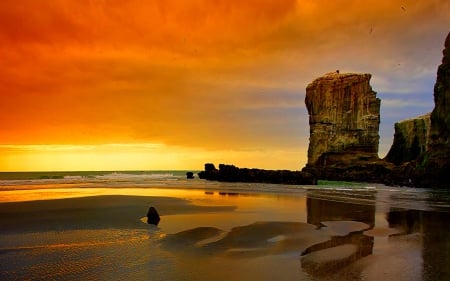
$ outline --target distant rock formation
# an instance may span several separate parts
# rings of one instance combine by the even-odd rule
[[[388,153],[384,159],[389,162],[393,163],[396,165],[400,165],[407,162],[418,160],[420,156],[428,150],[429,135],[431,123],[430,117],[431,113],[410,119],[401,121],[395,124],[395,130],[393,143]]]
[[[298,171],[278,170],[249,169],[245,168],[239,168],[233,165],[220,164],[217,170],[214,165],[215,164],[207,163],[203,172],[197,173],[200,179],[212,180],[226,182],[243,182],[262,183],[285,184],[292,184],[313,185],[317,184],[316,178],[310,173]]]
[[[369,83],[371,75],[367,74],[341,73],[333,72],[316,79],[307,86],[305,102],[309,114],[310,134],[310,141],[308,151],[308,164],[316,166],[328,166],[327,158],[332,155],[335,162],[346,162],[348,157],[353,158],[356,154],[367,159],[378,159],[378,154],[380,111],[380,101],[376,96]]]

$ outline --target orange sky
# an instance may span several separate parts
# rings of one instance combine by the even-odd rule
[[[236,1],[222,0],[158,0],[152,1],[84,0],[0,1],[0,170],[53,170],[158,169],[201,169],[204,162],[222,162],[251,167],[290,169],[301,169],[305,162],[309,132],[306,109],[303,103],[306,85],[320,75],[335,70],[373,73],[372,86],[382,100],[381,152],[392,143],[393,122],[430,111],[433,107],[432,90],[445,36],[450,30],[450,3],[446,0],[393,1],[259,0]]]

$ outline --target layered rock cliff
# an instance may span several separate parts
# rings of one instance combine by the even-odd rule
[[[388,153],[384,159],[396,165],[400,165],[407,162],[418,160],[420,156],[428,150],[429,135],[431,123],[430,117],[431,113],[395,123],[395,130],[393,143]]]
[[[368,159],[372,158],[377,159],[379,138],[380,106],[380,101],[376,96],[369,83],[371,74],[359,74],[349,73],[341,74],[337,72],[329,73],[315,80],[307,86],[305,102],[309,114],[310,134],[310,141],[308,151],[308,164],[315,166],[330,166],[327,162],[333,158],[333,162],[344,162],[350,160],[356,155]]]

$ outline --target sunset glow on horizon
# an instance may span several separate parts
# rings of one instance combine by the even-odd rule
[[[0,2],[0,60],[2,67],[0,80],[0,171],[85,170],[153,170],[202,169],[205,162],[234,164],[243,167],[300,170],[306,162],[309,132],[308,119],[304,98],[307,84],[325,73],[339,69],[343,72],[372,73],[371,85],[381,100],[380,154],[384,154],[392,143],[394,122],[430,112],[433,107],[433,88],[445,38],[450,27],[450,4],[447,0],[386,1],[264,0],[229,1],[225,0],[158,0],[154,1],[62,0],[42,1],[23,0]]]
[[[297,159],[306,159],[305,150],[300,148],[284,151],[277,150],[269,151],[255,149],[251,150],[207,150],[199,148],[173,147],[157,144],[104,144],[100,145],[0,145],[0,152],[2,156],[2,172],[31,171],[94,171],[145,170],[202,170],[205,159],[213,159],[220,163],[232,163],[237,158],[245,166],[254,168],[264,166],[270,169],[279,169],[280,165],[289,165],[290,158],[295,155]]]

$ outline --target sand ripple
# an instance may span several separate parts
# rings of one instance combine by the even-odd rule
[[[322,222],[326,227],[319,229],[315,226],[310,224],[298,222],[257,222],[244,226],[234,227],[231,231],[227,232],[213,227],[200,227],[168,235],[160,241],[163,248],[183,254],[212,254],[224,256],[243,257],[250,257],[267,255],[282,254],[292,252],[303,253],[313,246],[322,244],[332,240],[333,236],[345,236],[355,232],[361,232],[369,228],[367,224],[349,221],[339,221],[333,222]]]

